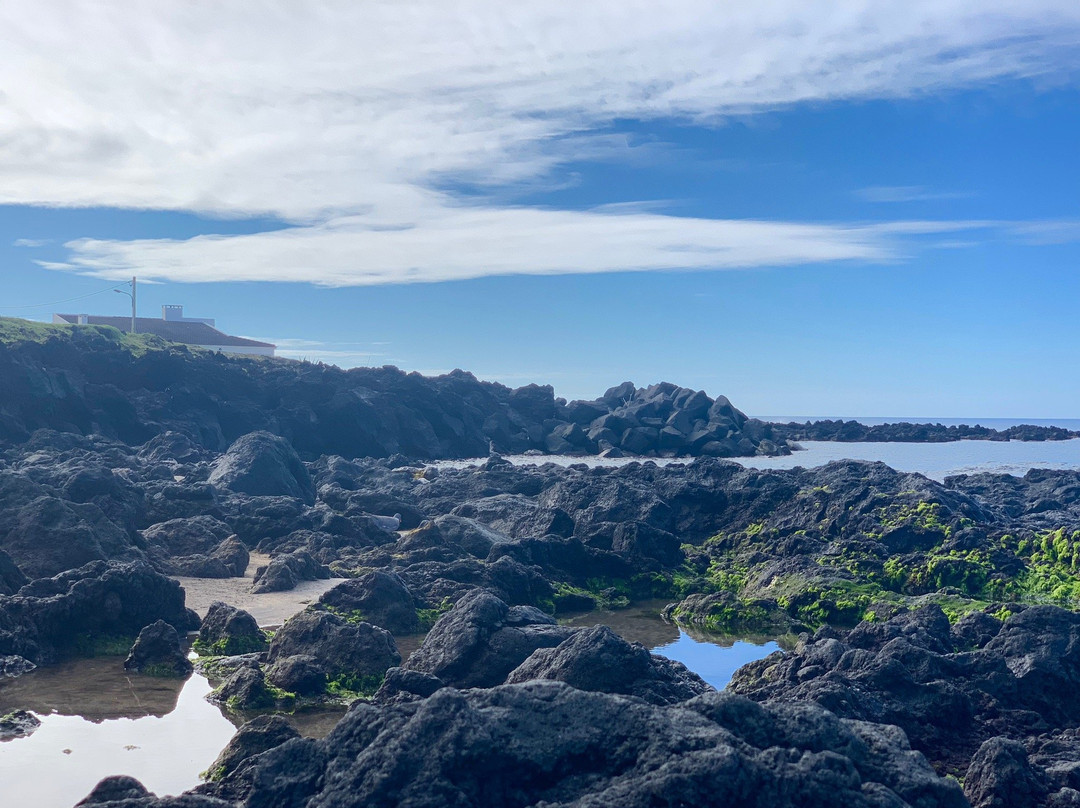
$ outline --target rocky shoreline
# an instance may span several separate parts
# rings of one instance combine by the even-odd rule
[[[178,460],[208,450],[220,453],[239,437],[260,429],[283,437],[306,459],[335,454],[348,457],[473,458],[495,453],[581,454],[622,453],[643,456],[750,456],[788,453],[787,445],[769,440],[768,429],[736,409],[728,399],[662,382],[643,389],[625,381],[594,401],[571,401],[555,397],[552,387],[533,384],[515,389],[479,380],[461,369],[436,378],[401,371],[394,367],[351,369],[289,360],[229,357],[102,326],[19,326],[20,321],[0,319],[0,443],[25,443],[37,429],[105,436],[137,446],[172,431],[174,445],[157,444],[161,455]]]
[[[943,425],[939,423],[915,423],[903,422],[869,425],[853,420],[823,420],[799,422],[761,422],[771,439],[777,442],[820,441],[851,442],[895,442],[938,443],[965,440],[1018,441],[1059,441],[1080,438],[1080,431],[1054,426],[1023,424],[999,430],[978,425]]]
[[[1080,714],[1071,701],[1080,665],[1080,471],[957,476],[940,483],[876,463],[842,461],[811,470],[763,471],[711,456],[667,464],[516,466],[495,455],[465,468],[436,467],[425,461],[471,448],[484,424],[471,414],[458,438],[429,441],[410,458],[381,446],[373,458],[314,450],[362,431],[399,436],[419,427],[396,420],[415,405],[430,426],[483,393],[509,413],[527,399],[548,402],[551,389],[486,387],[463,374],[421,381],[387,369],[349,377],[330,369],[178,354],[155,345],[139,356],[121,345],[103,352],[110,363],[148,375],[157,362],[191,363],[232,384],[246,375],[252,389],[209,404],[185,377],[154,391],[144,375],[108,393],[130,403],[130,411],[105,404],[104,380],[74,382],[73,370],[16,363],[34,384],[4,388],[3,415],[9,441],[0,450],[0,682],[71,656],[116,653],[131,676],[187,676],[182,635],[198,630],[199,667],[218,686],[211,698],[234,714],[267,713],[244,726],[199,787],[182,796],[157,799],[131,778],[107,778],[83,804],[127,808],[222,808],[226,806],[483,805],[1014,806],[1018,808],[1080,805]],[[715,632],[798,635],[795,647],[743,667],[720,694],[690,671],[602,627],[572,628],[557,621],[567,613],[658,599],[673,622]],[[270,557],[251,582],[253,593],[287,591],[302,581],[344,578],[272,634],[234,605],[213,603],[200,621],[172,576],[239,579],[256,551]],[[608,402],[606,415],[564,404],[565,441],[596,421],[632,406],[641,425],[663,404],[676,419],[705,406],[703,424],[770,441],[726,401],[663,385],[641,391],[630,385]],[[344,389],[326,379],[390,379],[374,405],[379,421],[336,433],[319,397],[298,410],[295,399],[256,403],[267,374],[281,374],[287,391],[315,380],[332,400]],[[324,740],[301,739],[271,713],[324,702],[352,704],[337,728]],[[28,713],[0,717],[9,737],[33,733]],[[45,429],[81,412],[86,431]],[[419,650],[403,655],[397,641],[427,630]],[[117,411],[141,425],[143,441],[118,424]],[[224,415],[239,402],[250,409],[243,419]]]
[[[522,728],[516,754],[562,761],[531,785],[526,777],[508,804],[633,802],[681,765],[677,780],[693,789],[736,788],[730,763],[749,777],[740,785],[779,806],[797,775],[779,760],[806,759],[798,777],[819,777],[840,759],[853,804],[903,804],[910,785],[934,797],[906,804],[963,805],[965,797],[945,773],[961,778],[974,804],[991,792],[1005,763],[1031,781],[1032,805],[1062,804],[1072,781],[1058,773],[1080,719],[1055,701],[1074,675],[1068,667],[1076,615],[1037,601],[1074,605],[1080,589],[1073,547],[1080,546],[1080,473],[1034,471],[1022,478],[981,474],[938,482],[873,463],[840,462],[816,470],[758,471],[716,458],[671,464],[632,463],[616,468],[515,466],[497,457],[460,470],[389,459],[302,461],[282,437],[249,433],[220,456],[203,450],[168,460],[159,447],[183,441],[172,434],[137,448],[103,438],[39,432],[30,442],[4,451],[0,479],[4,595],[0,595],[0,655],[9,676],[107,641],[127,647],[146,626],[132,669],[182,672],[171,635],[201,626],[200,646],[220,704],[243,714],[329,700],[358,700],[340,732],[321,742],[290,738],[249,757],[181,802],[141,796],[124,806],[252,804],[283,799],[283,787],[303,805],[336,805],[325,774],[365,762],[385,740],[343,741],[355,721],[428,736],[471,734],[498,713]],[[722,698],[683,667],[633,646],[606,629],[569,629],[550,615],[656,597],[667,598],[669,619],[714,630],[805,634],[796,649],[744,667]],[[347,578],[268,638],[245,613],[219,603],[200,621],[185,609],[173,572],[221,574],[207,559],[238,557],[226,574],[238,571],[240,548],[268,553],[282,583],[334,574]],[[639,704],[641,726],[676,726],[634,753],[633,762],[575,769],[581,747],[545,735],[531,717],[540,703],[593,716],[608,739],[652,736],[614,718]],[[411,772],[389,792],[371,784],[370,804],[410,800],[467,764],[453,755]],[[395,638],[434,625],[422,647],[406,660],[397,652]],[[792,736],[790,705],[799,705],[824,735]],[[498,780],[484,746],[471,751],[474,782]],[[685,732],[702,739],[708,760],[673,742]],[[452,799],[484,800],[487,792],[466,790]],[[49,542],[26,540],[33,524]],[[393,513],[399,530],[377,517]],[[935,715],[950,731],[933,731]],[[63,566],[96,554],[74,570]]]

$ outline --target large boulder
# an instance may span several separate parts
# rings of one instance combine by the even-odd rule
[[[132,560],[142,558],[142,552],[135,546],[127,533],[107,518],[97,505],[67,502],[52,496],[43,496],[26,503],[0,521],[0,546],[27,577],[32,578],[49,577],[84,565],[95,560]]]
[[[297,654],[278,658],[268,669],[267,676],[270,681],[283,690],[303,696],[316,696],[325,692],[328,681],[325,668],[315,656],[308,654]]]
[[[258,664],[240,666],[227,676],[207,698],[236,712],[271,709],[275,706],[277,697],[268,685],[263,671]]]
[[[212,655],[238,655],[264,651],[269,647],[266,636],[250,613],[219,601],[214,601],[210,606],[200,626],[197,648],[201,653]]]
[[[557,646],[571,635],[574,630],[556,625],[554,619],[530,606],[511,606],[484,590],[475,590],[459,600],[455,606],[438,620],[420,647],[409,658],[402,668],[429,674],[454,687],[490,687],[503,683],[509,673],[526,660],[537,649]]]
[[[243,577],[249,564],[250,556],[248,549],[235,535],[231,535],[214,548],[209,557],[211,560],[220,562],[225,568],[231,577]]]
[[[841,805],[853,808],[967,808],[959,784],[938,776],[921,755],[911,752],[902,733],[893,728],[840,720],[821,708],[799,705],[759,706],[727,694],[709,693],[678,706],[662,707],[617,695],[580,691],[560,682],[531,683],[462,691],[445,687],[427,698],[387,704],[356,703],[325,741],[293,739],[254,758],[221,781],[200,787],[200,793],[223,796],[238,804],[346,806],[416,805],[432,806],[495,805],[511,808],[540,805],[646,808],[661,805],[736,805],[748,808],[786,808]]]
[[[434,521],[439,531],[448,543],[457,545],[476,558],[486,558],[493,547],[512,541],[510,537],[476,520],[448,514],[438,517]]]
[[[253,594],[291,590],[301,581],[328,579],[330,575],[329,569],[321,564],[306,551],[299,550],[276,556],[268,564],[256,570],[251,590]]]
[[[265,431],[256,431],[248,434],[236,440],[214,464],[208,482],[234,492],[255,496],[287,496],[299,499],[310,505],[314,503],[315,490],[309,473],[290,443],[283,438]]]
[[[964,791],[973,808],[1039,808],[1043,806],[1048,790],[1045,780],[1033,770],[1023,743],[998,736],[985,741],[975,754],[965,776]]]
[[[155,571],[144,562],[114,563],[97,561],[46,580],[38,579],[23,587],[17,596],[0,597],[0,656],[14,654],[22,656],[37,664],[52,662],[66,655],[92,652],[98,638],[135,637],[143,627],[161,619],[180,631],[198,628],[198,615],[184,607],[184,591],[177,582]]]
[[[210,553],[226,539],[232,532],[227,524],[211,516],[202,515],[193,517],[172,519],[151,526],[142,531],[143,538],[152,547],[159,547],[169,556],[189,556]]]
[[[506,683],[519,683],[537,679],[561,681],[583,690],[633,695],[655,704],[672,704],[688,700],[713,689],[680,663],[650,653],[643,645],[626,641],[605,625],[580,630],[554,648],[540,648],[508,675]]]
[[[193,666],[187,657],[181,645],[179,635],[174,627],[162,620],[159,620],[141,630],[124,663],[124,669],[133,672],[165,677],[186,677],[192,672]]]
[[[408,634],[418,632],[421,627],[415,602],[409,590],[398,576],[391,572],[373,571],[359,578],[346,580],[324,593],[319,600],[319,604],[329,607],[335,612],[382,627],[394,634]]]
[[[401,658],[392,635],[388,631],[365,622],[354,624],[328,612],[312,610],[300,613],[289,620],[272,638],[267,659],[272,665],[280,660],[299,655],[314,657],[325,674],[329,684],[354,692],[375,692],[388,668],[401,664]]]

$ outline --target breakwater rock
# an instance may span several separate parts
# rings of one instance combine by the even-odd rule
[[[898,442],[938,443],[963,440],[1020,441],[1054,441],[1080,438],[1080,431],[1054,426],[1024,424],[998,429],[976,425],[945,425],[938,423],[919,423],[903,422],[869,425],[853,420],[833,420],[825,419],[816,421],[779,423],[775,422],[761,422],[774,441]]]
[[[742,456],[787,452],[786,446],[769,440],[767,428],[751,422],[726,399],[665,383],[639,388],[625,382],[594,401],[567,401],[555,397],[551,386],[530,385],[516,389],[481,381],[461,370],[430,378],[391,367],[346,369],[304,362],[224,356],[97,326],[42,326],[29,335],[0,323],[0,441],[24,443],[39,429],[106,436],[133,446],[153,441],[146,454],[176,459],[197,457],[204,448],[220,453],[240,437],[261,431],[284,437],[295,451],[308,458],[331,453],[351,457],[405,456],[420,459],[484,457],[492,450],[502,453],[595,453],[607,450],[640,455]],[[265,469],[238,478],[225,458],[213,474],[236,490],[254,494],[304,484],[304,480],[270,479]]]

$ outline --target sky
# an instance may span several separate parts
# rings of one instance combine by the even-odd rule
[[[351,366],[391,364],[428,375],[460,368],[505,384],[548,383],[566,398],[592,398],[626,379],[644,385],[663,380],[724,395],[749,414],[927,417],[1080,418],[1080,7],[1074,0],[849,2],[486,2],[76,2],[44,1],[0,5],[0,315],[49,320],[55,311],[124,315],[131,304],[110,288],[137,275],[140,316],[157,316],[162,304],[176,304],[232,333],[275,342],[280,355]]]

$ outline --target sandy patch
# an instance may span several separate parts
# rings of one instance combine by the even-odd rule
[[[257,594],[252,594],[250,590],[256,568],[269,563],[270,556],[251,552],[249,565],[243,578],[211,579],[184,577],[174,577],[184,589],[186,594],[186,605],[203,617],[213,601],[221,601],[251,613],[261,627],[280,626],[289,618],[317,600],[326,591],[346,579],[339,578],[300,582],[292,591]]]

